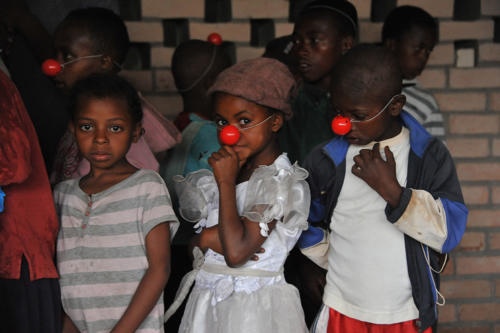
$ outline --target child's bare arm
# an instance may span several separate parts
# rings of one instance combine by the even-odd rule
[[[267,238],[261,235],[259,223],[240,217],[237,210],[236,201],[236,180],[241,166],[245,162],[239,160],[237,154],[231,147],[224,146],[217,152],[212,154],[209,160],[209,164],[213,168],[215,177],[219,190],[219,222],[217,228],[223,254],[227,264],[231,267],[241,266],[249,260],[260,251],[262,244]],[[275,221],[268,224],[271,230],[274,227]]]
[[[168,280],[170,273],[170,232],[168,223],[161,223],[152,229],[146,237],[146,252],[149,266],[124,314],[114,327],[111,333],[134,332],[148,315],[157,302]]]
[[[219,237],[219,233],[218,226],[213,226],[215,227],[206,228],[198,235],[194,236],[192,244],[190,251],[192,251],[192,247],[197,246],[204,252],[208,249],[210,249],[218,253],[223,254],[222,244]],[[257,261],[259,258],[257,254],[255,254],[250,257],[250,261],[251,260]],[[260,248],[257,253],[263,253],[265,252],[264,248]]]

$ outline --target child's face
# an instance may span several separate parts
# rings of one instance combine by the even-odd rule
[[[425,67],[429,57],[436,43],[436,37],[431,29],[418,26],[413,26],[409,31],[403,34],[399,40],[394,40],[389,43],[391,49],[395,54],[399,62],[404,79],[412,79],[421,74]]]
[[[240,160],[246,160],[264,151],[272,145],[274,141],[274,135],[281,127],[283,123],[283,119],[281,115],[277,114],[272,114],[264,107],[239,97],[224,93],[217,93],[214,100],[215,114],[215,121],[219,130],[228,125],[232,125],[240,128],[240,137],[237,143],[232,147]],[[251,128],[248,127],[255,126]]]
[[[372,142],[385,140],[396,136],[399,132],[400,128],[398,116],[404,104],[404,96],[400,95],[395,96],[387,106],[388,101],[374,101],[377,99],[368,97],[364,98],[351,98],[345,89],[333,89],[332,93],[332,102],[334,109],[337,113],[356,121],[351,123],[351,131],[345,137],[350,144],[359,145],[366,145]],[[386,109],[377,115],[386,105]],[[334,98],[333,96],[342,96],[342,98]]]
[[[304,15],[299,19],[295,25],[293,36],[294,44],[293,53],[295,57],[299,72],[305,81],[315,84],[327,90],[330,82],[330,75],[333,68],[343,53],[352,47],[352,38],[340,36],[331,16],[313,12]]]
[[[70,128],[74,134],[81,153],[90,163],[93,169],[112,169],[121,165],[126,162],[125,156],[132,142],[137,142],[139,137],[141,128],[140,124],[135,124],[129,111],[125,100],[114,98],[108,98],[100,99],[89,97],[91,98],[81,98],[78,102],[74,121],[70,124]]]
[[[55,31],[54,41],[57,53],[57,62],[64,63],[85,56],[95,55],[94,44],[89,35],[79,28],[71,25],[63,25]],[[75,82],[86,77],[91,74],[105,71],[105,69],[102,56],[94,58],[88,58],[79,60],[64,66],[60,73],[55,77],[56,85],[65,91],[67,91],[73,86]]]

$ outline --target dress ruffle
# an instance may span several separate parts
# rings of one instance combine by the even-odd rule
[[[259,223],[262,236],[268,236],[268,228],[267,224],[275,220],[282,222],[286,229],[306,229],[310,200],[309,188],[305,180],[308,175],[307,171],[296,164],[291,165],[285,154],[281,154],[270,166],[261,166],[254,171],[247,184],[246,196],[241,215],[251,221]],[[219,197],[218,188],[213,173],[208,170],[198,170],[184,177],[179,175],[174,177],[175,188],[179,198],[179,212],[186,221],[196,223],[195,228],[209,227],[217,224],[218,215]]]

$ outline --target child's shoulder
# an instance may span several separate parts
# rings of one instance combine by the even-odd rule
[[[156,171],[148,169],[139,169],[133,177],[134,177],[133,182],[137,184],[143,183],[152,184],[165,185],[165,183],[163,179]]]
[[[53,192],[55,193],[59,193],[66,194],[71,192],[75,190],[75,186],[79,186],[79,182],[80,178],[74,178],[72,179],[68,179],[61,182],[56,185],[55,186]]]

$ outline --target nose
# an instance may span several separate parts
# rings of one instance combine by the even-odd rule
[[[108,142],[108,133],[107,129],[103,128],[96,130],[94,138],[94,142],[98,144],[104,144]]]

